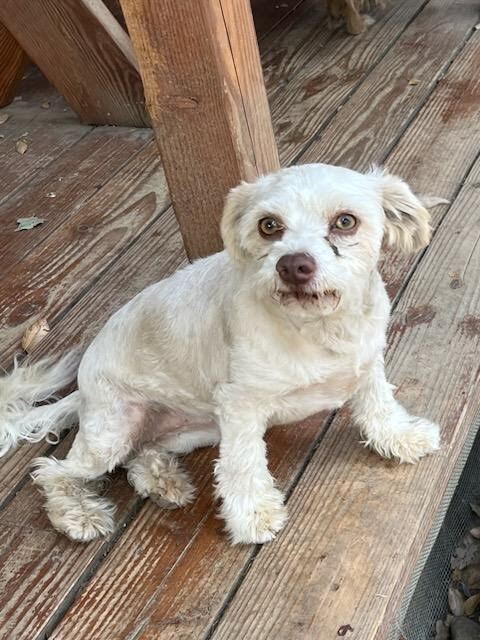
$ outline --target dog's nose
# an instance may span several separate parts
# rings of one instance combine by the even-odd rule
[[[276,269],[280,277],[284,282],[289,284],[300,285],[308,283],[313,278],[316,268],[316,264],[313,258],[303,253],[297,253],[295,254],[288,254],[281,257],[277,263]]]

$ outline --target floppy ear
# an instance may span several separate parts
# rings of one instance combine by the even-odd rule
[[[253,202],[253,194],[255,190],[255,183],[242,182],[240,185],[230,190],[226,198],[225,204],[222,216],[220,228],[222,239],[226,250],[232,258],[238,261],[245,261],[249,255],[248,251],[242,245],[242,218]]]
[[[419,199],[413,193],[408,185],[398,177],[387,173],[375,172],[380,182],[382,204],[385,214],[385,239],[388,245],[396,247],[406,253],[416,252],[428,245],[431,235],[430,214]]]

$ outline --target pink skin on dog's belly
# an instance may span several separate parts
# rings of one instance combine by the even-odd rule
[[[146,414],[141,435],[141,440],[148,441],[162,439],[168,436],[184,433],[209,429],[217,423],[212,419],[207,419],[203,416],[191,416],[179,411],[164,409],[150,409]]]

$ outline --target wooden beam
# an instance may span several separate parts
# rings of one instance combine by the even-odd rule
[[[136,66],[135,58],[128,36],[105,6],[100,0],[1,0],[0,5],[0,19],[30,57],[78,114],[84,122],[91,124],[112,124],[128,126],[145,126],[148,122],[145,110],[142,84]]]
[[[189,258],[194,258],[222,249],[218,226],[225,195],[229,189],[243,179],[250,180],[263,173],[277,169],[279,165],[249,0],[201,0],[121,0],[124,15],[137,55],[148,107],[160,150],[176,214]]]
[[[18,43],[9,32],[4,25],[0,23],[0,59],[1,63],[0,72],[0,107],[6,106],[13,100],[17,86],[22,77],[27,61],[27,57]]]

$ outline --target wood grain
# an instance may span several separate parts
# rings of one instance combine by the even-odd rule
[[[2,23],[0,23],[0,59],[1,63],[0,70],[0,107],[6,106],[13,100],[16,90],[24,72],[27,62],[27,58],[23,50],[17,42]]]
[[[23,330],[38,318],[45,317],[52,323],[81,296],[106,268],[114,262],[117,256],[145,230],[168,204],[166,187],[154,146],[150,145],[120,170],[100,193],[73,213],[36,248],[10,270],[8,280],[0,282],[0,360],[4,360],[19,343]],[[68,252],[61,249],[69,246]]]
[[[208,254],[221,248],[218,223],[227,191],[242,179],[249,179],[279,166],[250,8],[248,0],[233,3],[222,0],[206,0],[201,3],[191,0],[164,0],[160,5],[154,0],[122,0],[122,6],[139,62],[148,106],[167,177],[171,196],[188,254],[191,258]]]
[[[383,640],[392,629],[392,616],[420,552],[470,427],[480,408],[480,400],[477,391],[480,375],[478,352],[480,345],[480,292],[477,285],[480,271],[480,221],[477,214],[480,203],[480,161],[476,162],[457,199],[443,221],[425,258],[415,272],[393,317],[387,360],[390,380],[398,386],[397,397],[417,413],[426,415],[442,424],[443,450],[414,466],[399,466],[382,459],[358,445],[358,437],[346,411],[342,411],[329,430],[289,500],[290,525],[274,544],[262,549],[212,637],[216,640],[243,637],[290,639],[320,637],[333,640],[342,626],[349,624],[354,631],[350,636],[359,640]],[[412,310],[429,307],[428,320],[409,322]],[[462,274],[462,287],[452,287],[449,274],[452,270]],[[255,617],[246,614],[255,601]]]
[[[371,163],[382,163],[386,155],[399,138],[406,123],[414,117],[419,107],[428,96],[470,33],[478,18],[477,6],[469,0],[431,0],[399,39],[395,47],[389,51],[363,84],[323,131],[298,158],[298,162],[304,163],[320,161],[348,166],[360,170],[367,169]],[[374,117],[381,112],[382,117]]]
[[[291,163],[299,156],[301,151],[314,137],[319,135],[338,110],[342,108],[354,91],[365,81],[368,87],[368,74],[379,64],[426,2],[422,0],[410,0],[388,3],[388,10],[384,17],[371,26],[367,32],[356,38],[346,35],[344,30],[332,30],[329,26],[326,15],[326,3],[315,0],[305,0],[277,29],[260,42],[265,79],[279,152],[282,165]]]
[[[117,505],[117,516],[118,530],[108,537],[86,545],[69,541],[52,527],[42,506],[42,498],[38,490],[30,483],[20,490],[15,500],[3,510],[0,525],[0,564],[1,568],[0,585],[0,639],[5,640],[20,640],[37,637],[37,632],[40,621],[46,625],[85,567],[98,561],[111,544],[112,538],[122,532],[129,513],[139,504],[139,500],[127,489],[126,481],[123,477],[108,494]],[[58,455],[63,458],[71,442],[71,437],[59,447]]]
[[[4,275],[17,263],[23,260],[31,250],[53,233],[58,226],[65,223],[66,212],[70,217],[85,203],[106,186],[112,177],[152,140],[151,132],[145,129],[114,129],[110,127],[99,127],[83,137],[74,145],[66,149],[55,161],[37,172],[28,184],[17,190],[6,194],[0,215],[0,269]],[[27,217],[34,215],[45,219],[45,223],[28,233],[20,233],[16,231],[16,220],[21,217]]]
[[[128,569],[124,568],[125,557],[130,557],[136,544],[136,539],[124,538],[112,552],[61,622],[54,637],[65,640],[71,637],[99,640],[109,633],[113,639],[135,636],[135,640],[204,639],[240,577],[253,559],[252,548],[231,548],[217,530],[222,524],[216,519],[213,505],[209,502],[205,511],[200,511],[192,525],[191,534],[185,549],[176,556],[169,552],[155,553],[157,538],[143,540],[142,548],[149,559],[148,568],[130,563]],[[459,107],[455,87],[461,87],[473,104],[480,99],[480,85],[476,71],[480,37],[476,35],[466,46],[408,131],[388,163],[392,170],[401,170],[407,180],[411,180],[418,190],[453,198],[476,156],[480,134],[478,119],[474,109],[466,109],[448,121],[441,115]],[[292,486],[301,464],[325,426],[325,417],[316,417],[297,430],[289,428],[269,433],[268,438],[270,467],[284,488]],[[242,607],[231,627],[238,624],[238,632],[231,631],[233,637],[256,637],[257,630],[242,628],[250,619],[261,636],[263,626],[262,609],[269,610],[269,605],[257,591],[253,596],[245,592]],[[387,259],[384,269],[391,280],[391,295],[397,294],[416,261],[390,253],[397,263],[394,270]],[[330,448],[324,456],[330,456],[340,483],[350,486],[347,470],[358,468],[346,461],[342,453]],[[306,511],[292,513],[287,528],[295,531],[302,526],[317,531]],[[403,393],[411,406],[420,409],[415,385],[403,383]],[[303,584],[297,595],[304,608],[317,607],[316,600],[308,598],[308,587]],[[298,634],[292,627],[284,637],[329,638],[318,632],[309,636],[300,623]],[[358,433],[352,430],[350,435],[351,447],[355,454],[370,456],[358,446]],[[386,464],[393,481],[400,474],[398,482],[402,483],[404,468]],[[446,207],[437,207],[434,212],[433,225],[438,228]],[[296,572],[309,578],[310,564],[299,561]],[[336,573],[325,559],[326,564],[320,575],[326,575],[323,585]],[[265,580],[275,586],[280,568],[266,574]],[[287,602],[289,590],[298,591],[293,586],[296,575],[283,585]],[[451,154],[445,166],[444,153],[434,153],[442,144]],[[354,523],[346,534],[352,544],[356,540]],[[396,346],[396,353],[408,357],[409,347]],[[292,546],[291,572],[295,571],[295,547]],[[375,549],[379,544],[380,528],[371,533],[375,536]],[[196,468],[205,461],[193,457],[192,468]],[[356,581],[363,572],[352,565]],[[334,545],[335,527],[328,530]],[[376,515],[365,509],[365,517]],[[287,554],[283,548],[278,561]],[[418,382],[418,390],[421,394],[424,388]],[[358,636],[363,640],[371,640],[368,636]],[[373,456],[375,464],[384,465]],[[108,588],[109,598],[103,597]],[[129,602],[123,609],[121,602]],[[358,507],[351,516],[358,514]]]
[[[137,71],[135,59],[128,36],[100,0],[62,0],[61,4],[54,0],[4,0],[0,5],[0,19],[27,53],[85,122],[89,124],[112,124],[128,126],[145,126],[148,122],[145,111],[142,83]]]
[[[79,125],[76,117],[71,110],[65,111],[63,106],[57,105],[49,109],[42,110],[37,104],[23,108],[19,108],[20,103],[24,107],[24,101],[14,103],[7,108],[11,118],[1,127],[4,137],[0,146],[0,164],[2,168],[0,175],[0,203],[2,203],[19,190],[24,188],[37,172],[42,170],[91,131],[91,127]],[[27,144],[27,152],[22,155],[17,152],[16,146],[17,140],[24,140]]]
[[[59,319],[51,321],[51,331],[35,352],[35,357],[39,358],[54,353],[61,353],[81,343],[86,344],[91,340],[110,316],[145,287],[171,274],[176,268],[186,263],[186,257],[176,221],[173,215],[173,211],[170,209],[154,221],[136,242],[114,261],[112,267],[103,274],[80,300]],[[37,445],[20,447],[3,458],[0,467],[0,503],[11,498],[11,493],[15,488],[25,482],[32,460],[51,448],[48,444],[42,443]]]
[[[7,640],[33,638],[53,624],[58,606],[62,605],[84,570],[99,562],[103,552],[110,544],[110,539],[86,545],[72,543],[52,529],[44,512],[40,493],[28,483],[2,513],[0,528],[0,584],[2,588],[0,598],[0,638]],[[170,208],[148,228],[140,240],[120,257],[108,274],[104,275],[67,316],[57,323],[39,348],[38,356],[71,348],[80,337],[91,339],[108,317],[141,289],[167,275],[187,261],[173,212]],[[116,520],[121,531],[123,522],[138,508],[139,502],[127,486],[123,472],[114,475],[108,494],[117,504]],[[169,527],[168,520],[160,509],[150,509],[149,518],[150,527],[157,532]],[[28,448],[29,458],[14,453],[12,458],[27,471],[32,452],[38,455],[45,453],[45,444]],[[70,445],[71,438],[54,453],[61,458]],[[141,546],[142,532],[137,549],[136,562],[142,557]],[[185,531],[189,530],[190,517],[186,515]],[[162,242],[162,251],[158,253],[158,242]],[[154,261],[152,255],[158,255]]]

